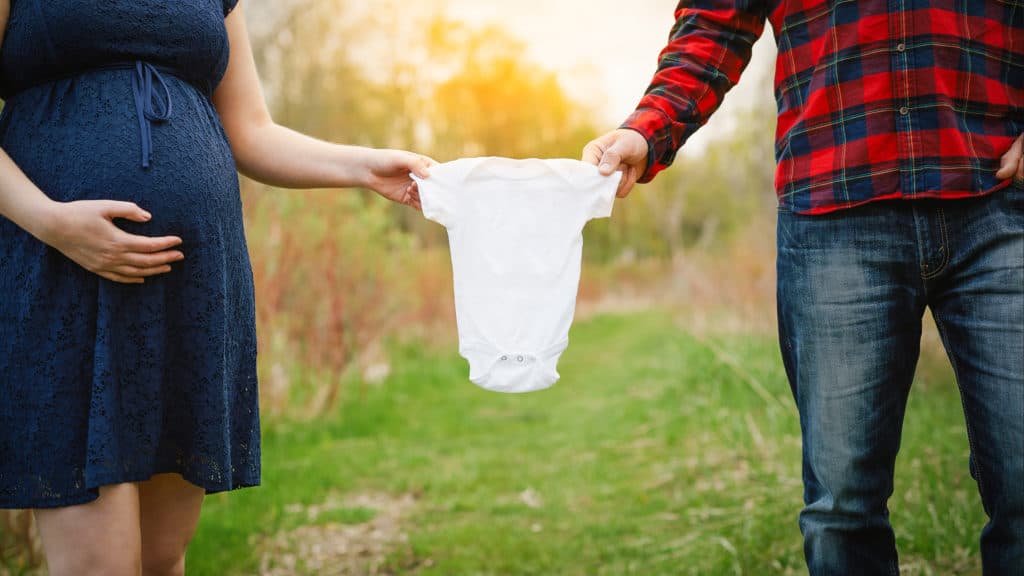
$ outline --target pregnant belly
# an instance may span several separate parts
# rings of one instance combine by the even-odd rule
[[[168,93],[173,109],[167,121],[151,123],[152,157],[147,168],[142,166],[144,134],[140,126],[128,71],[108,71],[60,81],[23,91],[8,101],[0,125],[0,145],[41,190],[56,201],[115,200],[134,202],[153,214],[153,220],[143,225],[117,221],[124,229],[151,236],[169,234],[181,236],[186,242],[203,239],[210,234],[242,226],[235,164],[216,114],[208,100],[183,81],[167,76]]]

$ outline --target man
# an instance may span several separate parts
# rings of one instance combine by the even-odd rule
[[[675,25],[652,84],[637,109],[620,128],[593,141],[584,149],[584,160],[599,165],[601,172],[624,171],[619,197],[627,196],[635,182],[647,182],[671,163],[680,145],[709,118],[741,73],[766,21],[772,25],[779,48],[775,88],[777,101],[778,287],[779,336],[785,367],[801,416],[805,508],[799,517],[806,558],[811,574],[898,574],[897,552],[887,509],[906,402],[918,355],[923,310],[930,307],[954,368],[961,391],[971,449],[970,466],[989,520],[980,537],[984,574],[1024,575],[1024,134],[1024,3],[1019,0],[848,0],[684,0],[678,6]]]

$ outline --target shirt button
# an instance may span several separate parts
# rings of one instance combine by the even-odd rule
[[[899,113],[902,115],[907,115],[909,111],[908,107],[904,106],[899,109]]]
[[[904,52],[906,47],[904,43],[899,43],[896,47],[897,51],[900,52]]]

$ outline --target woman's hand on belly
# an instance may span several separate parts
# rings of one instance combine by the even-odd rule
[[[113,222],[116,217],[143,223],[150,220],[151,215],[133,203],[105,200],[82,200],[64,203],[55,202],[49,208],[45,222],[38,229],[37,237],[86,269],[114,282],[141,284],[145,278],[171,271],[170,264],[184,259],[183,252],[171,249],[183,243],[177,236],[151,237],[130,234],[117,227]]]

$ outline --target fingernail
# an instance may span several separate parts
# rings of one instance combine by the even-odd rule
[[[147,212],[143,212],[143,215],[146,220],[148,220],[152,218],[152,216],[151,214]]]
[[[608,163],[602,163],[600,166],[600,170],[603,171],[612,171],[613,167]]]

